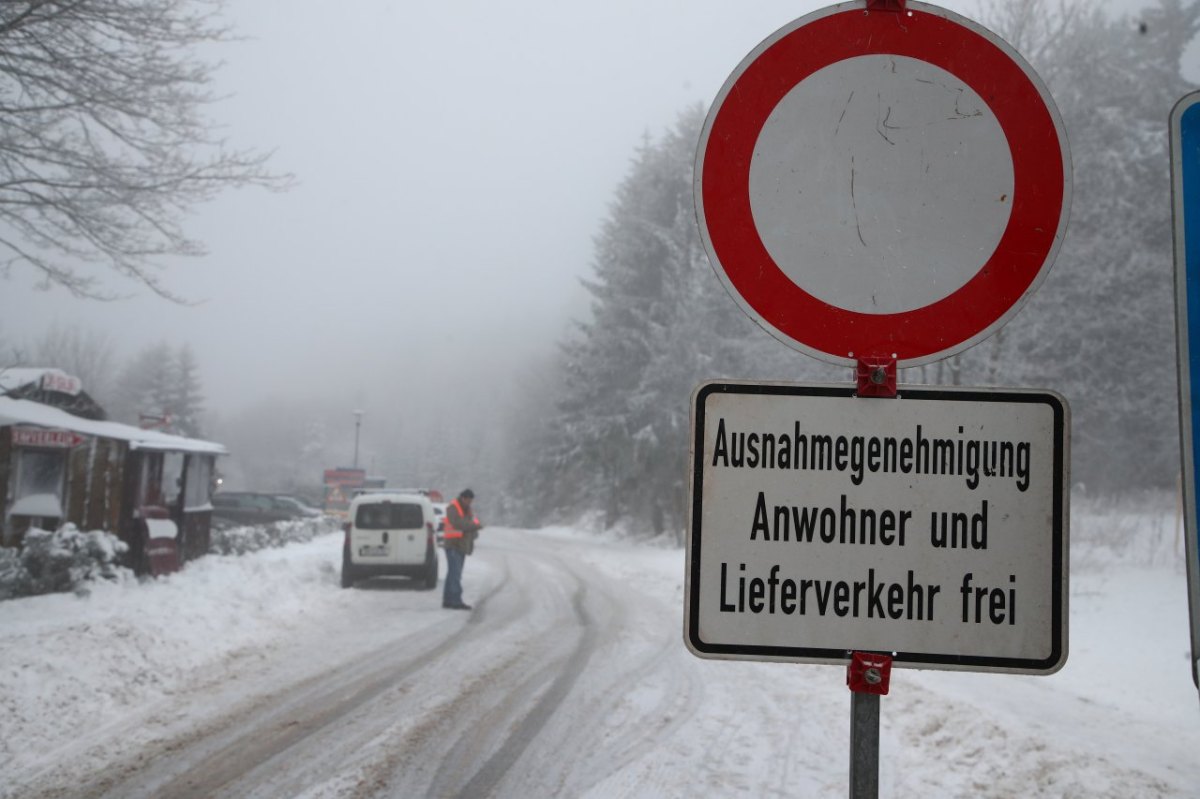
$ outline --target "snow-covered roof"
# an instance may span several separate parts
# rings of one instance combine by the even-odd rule
[[[68,375],[60,369],[45,367],[11,367],[0,369],[0,392],[7,392],[32,383],[39,383],[47,372],[68,380]]]
[[[184,437],[151,430],[145,430],[118,422],[88,420],[68,413],[60,409],[29,400],[21,400],[0,396],[0,426],[19,424],[69,430],[85,435],[128,441],[132,449],[158,451],[174,451],[220,455],[227,454],[226,448],[219,443]]]

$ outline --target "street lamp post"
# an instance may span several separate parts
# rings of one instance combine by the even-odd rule
[[[354,410],[353,412],[356,420],[355,431],[355,442],[353,468],[358,468],[359,448],[359,437],[362,417],[364,413],[362,410]]]

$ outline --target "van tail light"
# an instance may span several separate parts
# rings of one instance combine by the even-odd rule
[[[427,544],[433,544],[434,540],[434,528],[432,522],[426,521],[425,525],[427,529]]]
[[[350,522],[345,522],[343,525],[344,537],[344,541],[345,545],[349,546],[351,541],[351,532],[352,526]]]

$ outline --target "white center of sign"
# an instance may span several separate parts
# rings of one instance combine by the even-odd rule
[[[869,55],[844,60],[818,70],[794,87],[769,115],[757,140],[749,174],[750,207],[763,246],[786,276],[805,291],[830,305],[865,314],[902,313],[930,305],[962,288],[992,256],[1007,226],[1013,202],[1014,170],[1007,138],[987,104],[962,80],[932,64],[903,56]]]

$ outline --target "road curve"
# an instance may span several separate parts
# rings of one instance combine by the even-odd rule
[[[691,670],[678,668],[679,638],[663,634],[662,621],[675,615],[626,582],[589,567],[585,542],[496,530],[467,562],[466,587],[476,606],[468,615],[435,609],[423,627],[388,633],[389,602],[436,604],[437,594],[412,592],[402,581],[374,581],[356,590],[363,600],[360,637],[351,629],[312,637],[310,647],[338,638],[347,656],[302,679],[287,682],[285,664],[268,659],[259,665],[252,692],[242,687],[226,705],[219,686],[211,686],[213,710],[200,722],[112,762],[101,772],[69,788],[44,784],[39,797],[309,797],[579,795],[646,750],[643,744],[684,720],[699,700],[701,686]],[[305,657],[304,645],[274,654],[279,660]],[[184,700],[202,704],[208,697],[196,694]]]

